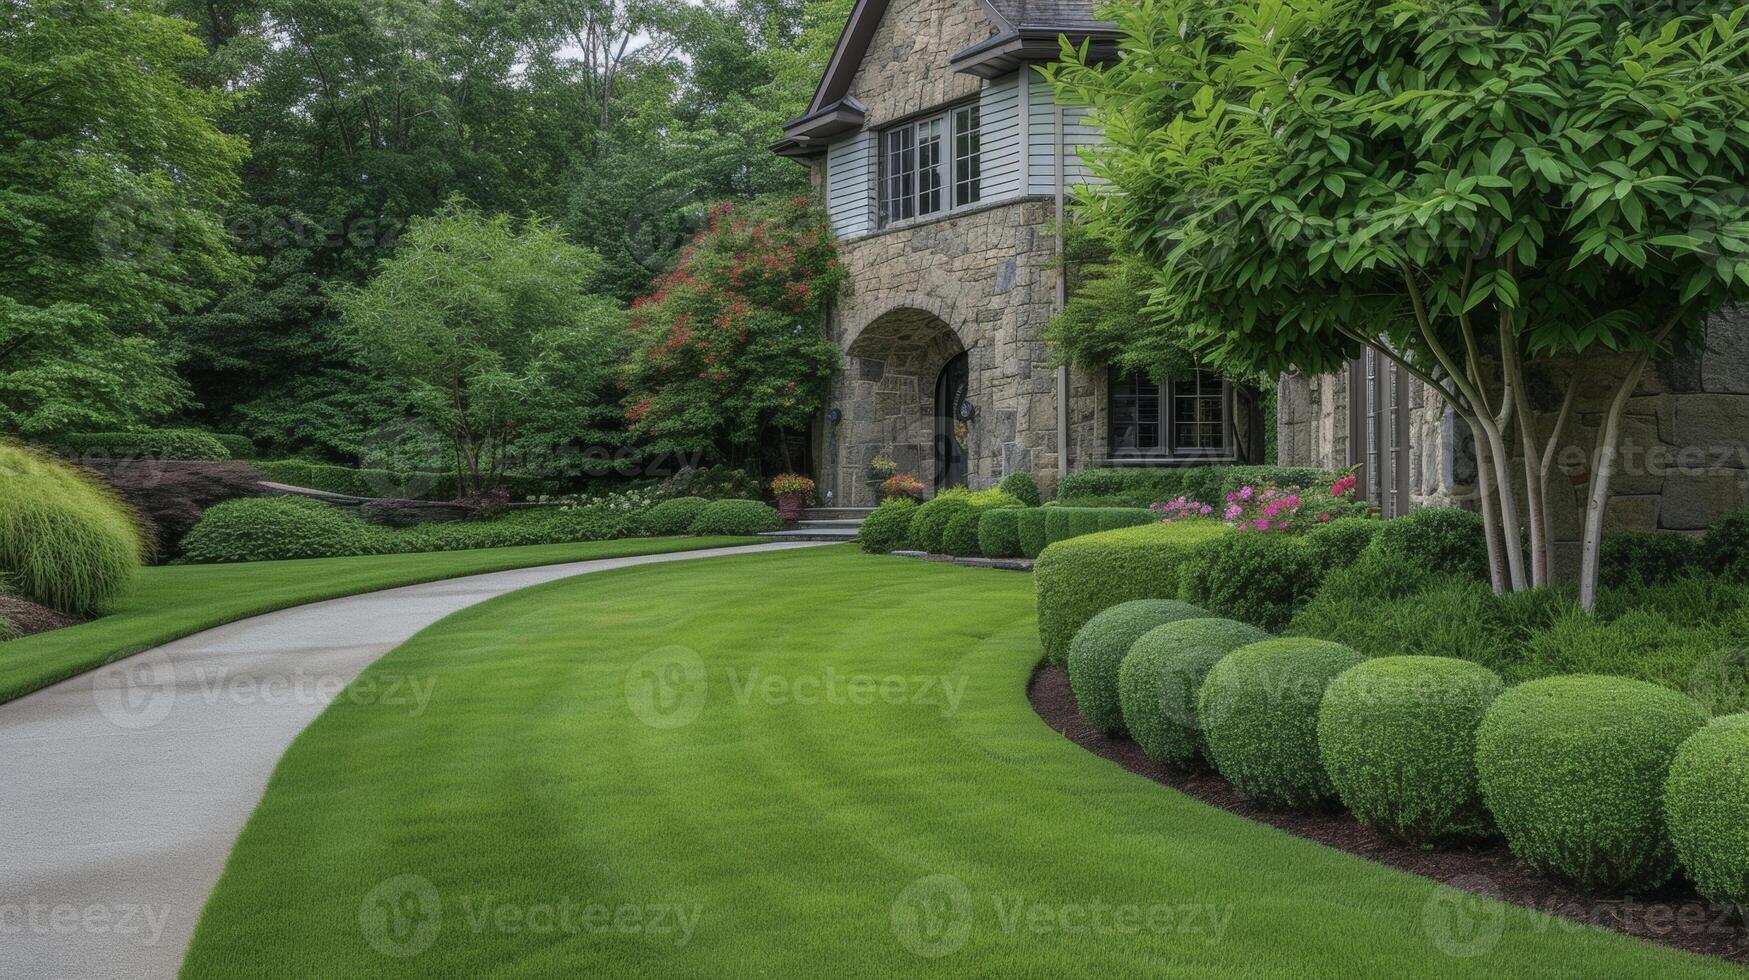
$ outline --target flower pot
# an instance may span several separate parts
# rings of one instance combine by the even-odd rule
[[[781,519],[787,523],[793,523],[800,519],[804,501],[804,495],[800,493],[781,494],[777,498],[777,508]]]

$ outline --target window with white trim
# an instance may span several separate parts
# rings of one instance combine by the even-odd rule
[[[976,103],[887,129],[880,136],[879,221],[881,226],[939,213],[979,201],[981,190],[981,117]]]

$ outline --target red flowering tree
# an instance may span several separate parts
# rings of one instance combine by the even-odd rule
[[[845,283],[824,212],[804,198],[712,207],[707,225],[682,252],[676,270],[657,279],[654,292],[633,302],[632,351],[623,368],[626,418],[634,434],[664,448],[708,449],[735,466],[757,457],[757,449],[809,425],[827,394],[830,376],[840,363],[838,350],[823,331],[824,310]]]

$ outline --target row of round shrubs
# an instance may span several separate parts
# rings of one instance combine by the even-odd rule
[[[1703,896],[1722,904],[1749,903],[1749,714],[1708,721],[1705,710],[1680,693],[1647,682],[1591,674],[1552,677],[1507,688],[1494,673],[1472,662],[1436,657],[1389,657],[1370,660],[1342,645],[1305,638],[1270,638],[1260,630],[1173,600],[1132,600],[1092,617],[1071,641],[1067,669],[1078,704],[1089,723],[1111,735],[1130,733],[1150,757],[1183,769],[1214,768],[1254,801],[1274,807],[1311,808],[1341,803],[1363,823],[1403,840],[1425,845],[1486,836],[1497,828],[1524,863],[1587,888],[1626,890],[1658,887],[1684,866]]]
[[[777,529],[781,523],[774,508],[754,500],[682,498],[665,501],[638,515],[603,507],[525,508],[484,520],[423,524],[402,530],[371,525],[353,514],[304,497],[256,497],[227,501],[209,508],[182,542],[183,560],[194,564],[439,551],[590,541],[632,536],[681,534],[739,536]]]
[[[27,600],[76,616],[102,612],[127,588],[146,557],[147,541],[137,514],[109,488],[83,470],[21,444],[0,440],[0,575],[0,586]]]
[[[864,519],[858,533],[860,547],[867,553],[880,554],[903,550],[919,550],[934,554],[975,555],[980,553],[979,537],[982,517],[999,510],[1023,511],[1028,509],[1021,497],[1000,488],[978,491],[957,488],[944,491],[931,500],[920,504],[905,497],[886,500]]]

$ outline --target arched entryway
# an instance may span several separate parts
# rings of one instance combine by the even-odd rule
[[[871,467],[878,457],[890,457],[900,472],[912,474],[930,488],[964,483],[967,453],[953,416],[968,390],[967,352],[953,329],[939,316],[914,308],[900,308],[881,315],[859,332],[847,348],[845,370],[835,398],[842,415],[835,434],[840,501],[856,507],[877,503],[879,476]]]

